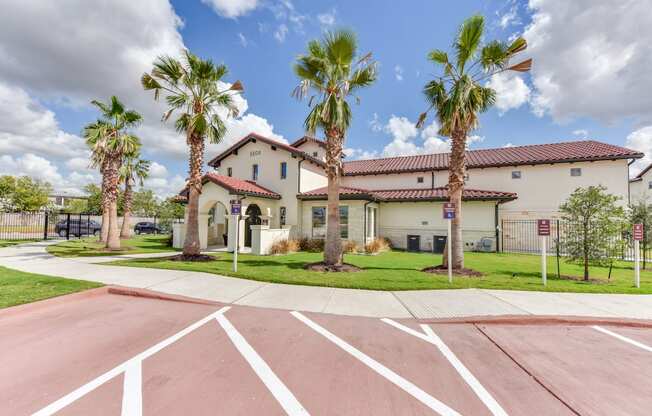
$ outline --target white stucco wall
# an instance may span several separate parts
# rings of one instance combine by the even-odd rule
[[[407,248],[407,235],[421,235],[421,251],[432,251],[433,235],[447,235],[447,223],[442,217],[442,202],[412,202],[402,203],[394,202],[392,203],[381,203],[379,212],[380,236],[390,239],[394,247],[403,249]],[[473,244],[481,238],[485,237],[495,239],[495,228],[494,224],[495,212],[495,202],[464,202],[462,206],[463,224],[463,238],[466,249],[471,249]]]
[[[311,156],[321,160],[325,160],[325,149],[316,143],[311,141],[308,141],[299,147],[300,150]],[[315,151],[317,154],[317,156],[314,156]]]
[[[282,206],[286,208],[286,224],[296,227],[298,223],[298,205],[296,196],[299,191],[299,158],[280,148],[272,149],[272,145],[259,141],[254,143],[250,142],[240,148],[237,155],[230,155],[222,160],[217,170],[222,175],[227,175],[228,168],[232,168],[232,177],[244,180],[252,180],[252,168],[253,164],[258,164],[258,179],[256,183],[281,195],[281,199],[275,204],[270,227],[279,228],[279,210]],[[322,172],[320,183],[319,167],[304,160],[301,164],[302,187],[307,190],[325,186],[325,179]],[[281,162],[287,162],[287,174],[286,179],[281,179]]]
[[[416,173],[390,174],[384,175],[370,175],[348,176],[342,176],[342,182],[343,186],[373,190],[402,189],[427,189],[432,187],[432,172],[418,172]],[[447,182],[447,177],[444,182],[439,183],[435,182],[435,187],[440,186],[444,186]],[[419,184],[418,180],[419,176],[423,178],[423,182]]]
[[[641,179],[629,183],[630,189],[630,201],[632,204],[642,200],[647,200],[648,202],[652,202],[652,168],[646,172],[646,173],[642,175]]]

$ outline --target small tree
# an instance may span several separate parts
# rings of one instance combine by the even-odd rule
[[[620,198],[607,193],[604,186],[590,186],[586,188],[577,188],[560,207],[563,219],[569,223],[569,235],[565,236],[560,243],[567,253],[570,261],[578,262],[584,266],[584,280],[589,281],[589,264],[605,264],[612,256],[613,239],[622,229],[624,210],[617,203]]]
[[[48,204],[48,195],[52,192],[52,188],[50,184],[27,176],[15,177],[8,175],[0,176],[0,210],[9,211],[35,211],[45,208]]]

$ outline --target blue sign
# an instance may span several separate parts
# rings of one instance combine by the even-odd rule
[[[443,206],[443,217],[444,219],[448,219],[450,220],[455,218],[455,204],[453,203],[444,203]]]
[[[238,201],[232,201],[231,204],[231,215],[240,215],[241,213],[241,203]]]

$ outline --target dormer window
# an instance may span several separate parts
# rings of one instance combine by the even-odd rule
[[[259,173],[259,168],[258,164],[253,164],[252,169],[252,180],[257,182]]]

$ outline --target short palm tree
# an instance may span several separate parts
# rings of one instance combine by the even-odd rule
[[[133,186],[137,183],[142,187],[145,179],[149,176],[149,171],[151,162],[146,160],[140,159],[139,153],[125,158],[124,162],[120,170],[120,181],[124,184],[123,203],[123,221],[120,233],[120,238],[131,238],[131,229],[130,218],[132,210],[133,200]]]
[[[182,61],[166,55],[156,59],[151,73],[144,73],[140,81],[145,90],[153,90],[155,100],[163,92],[169,108],[163,115],[164,122],[177,110],[178,114],[175,124],[177,131],[184,134],[189,148],[189,179],[187,184],[188,194],[186,233],[183,250],[183,256],[190,261],[200,255],[199,228],[198,218],[199,212],[198,202],[202,187],[202,170],[206,137],[212,143],[219,143],[223,138],[227,130],[221,115],[225,113],[229,116],[237,116],[238,112],[233,99],[233,94],[238,94],[243,90],[241,82],[237,81],[230,86],[223,86],[221,81],[227,73],[227,67],[222,64],[216,65],[210,60],[201,59],[189,51],[185,51]]]
[[[138,153],[141,145],[140,140],[128,131],[140,123],[142,119],[140,114],[132,110],[127,110],[117,97],[112,96],[109,105],[96,100],[91,103],[99,108],[102,116],[99,120],[86,126],[84,130],[84,135],[87,144],[91,150],[91,166],[99,168],[102,175],[102,190],[103,232],[107,237],[102,236],[107,248],[114,250],[120,249],[120,243],[117,214],[117,207],[119,176],[119,171],[125,158]]]
[[[308,104],[311,109],[304,123],[307,132],[314,135],[317,130],[322,130],[326,139],[326,170],[328,182],[327,231],[324,253],[324,264],[332,270],[337,270],[342,264],[342,249],[340,233],[339,192],[342,169],[342,159],[345,136],[351,122],[352,114],[348,99],[360,100],[355,94],[361,89],[374,83],[376,79],[376,65],[369,53],[362,57],[358,56],[358,48],[355,33],[344,30],[324,34],[324,39],[309,41],[306,55],[299,55],[293,69],[300,80],[299,86],[293,91],[293,95],[299,99],[310,96]]]
[[[453,44],[454,61],[450,59],[448,53],[437,49],[430,52],[427,58],[442,69],[441,75],[424,86],[423,92],[430,105],[429,110],[419,116],[418,127],[422,127],[430,110],[434,110],[440,126],[440,134],[451,139],[451,147],[448,189],[450,202],[455,203],[456,211],[455,218],[452,222],[452,259],[444,258],[444,264],[451,260],[453,268],[460,269],[464,267],[464,260],[462,236],[462,219],[461,204],[464,185],[466,140],[469,132],[478,127],[478,114],[486,111],[495,103],[495,91],[483,84],[493,75],[506,71],[526,72],[531,68],[531,58],[514,65],[510,65],[510,59],[527,47],[526,39],[520,37],[508,44],[500,41],[492,41],[483,45],[484,20],[483,16],[475,15],[464,21]]]

